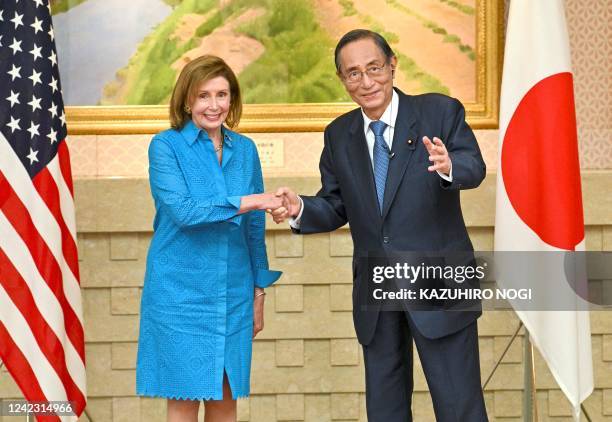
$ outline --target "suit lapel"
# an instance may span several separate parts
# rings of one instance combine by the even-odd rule
[[[392,148],[393,157],[390,162],[388,171],[384,197],[382,219],[384,220],[387,214],[395,196],[404,174],[419,140],[417,139],[416,120],[413,110],[412,111],[409,97],[398,91],[399,99],[399,106],[395,126]]]
[[[348,153],[356,186],[362,195],[364,208],[366,207],[375,221],[380,221],[380,212],[379,212],[372,166],[365,137],[363,125],[363,118],[359,109],[355,115],[349,131]]]

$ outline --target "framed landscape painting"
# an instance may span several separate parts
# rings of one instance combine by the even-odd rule
[[[238,75],[246,105],[239,130],[246,132],[269,131],[319,131],[336,116],[354,108],[335,73],[333,50],[338,39],[351,29],[366,28],[379,32],[388,40],[398,59],[395,84],[406,93],[441,92],[460,99],[466,106],[470,123],[477,128],[496,127],[500,75],[502,2],[498,0],[129,0],[51,0],[64,99],[70,133],[153,133],[168,126],[167,106],[174,83],[184,65],[201,54],[213,54],[224,58]]]

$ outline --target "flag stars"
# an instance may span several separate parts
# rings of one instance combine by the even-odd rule
[[[35,44],[32,50],[29,52],[33,55],[33,59],[35,62],[37,58],[42,58],[41,51],[42,47],[40,47]]]
[[[41,104],[40,106],[41,100],[41,98],[37,98],[37,97],[33,95],[32,98],[32,100],[27,104],[30,105],[32,108],[32,112],[33,112],[37,109],[41,109]]]
[[[20,119],[14,119],[11,115],[10,119],[12,120],[8,123],[7,122],[7,126],[11,128],[11,133],[14,133],[15,130],[21,130],[21,128],[19,125]]]
[[[34,162],[38,162],[39,161],[37,157],[38,151],[36,151],[31,148],[30,149],[30,153],[26,156],[30,161],[30,165],[33,165]]]
[[[52,101],[51,106],[48,110],[51,114],[52,117],[57,117],[57,105],[55,105]]]
[[[39,136],[39,128],[40,124],[34,124],[34,122],[31,122],[30,128],[27,129],[27,130],[30,134],[32,140],[34,137],[35,136]]]
[[[23,22],[22,20],[24,15],[23,14],[19,15],[16,11],[15,14],[15,16],[12,20],[11,18],[11,22],[13,22],[15,26],[15,29],[17,29],[20,25],[23,26]]]
[[[31,80],[32,80],[33,85],[34,87],[37,83],[42,84],[41,77],[42,72],[36,72],[33,68],[32,73],[32,75],[27,78]]]
[[[37,7],[40,6],[44,6],[44,4],[42,0],[33,0]]]
[[[52,65],[56,65],[57,61],[57,58],[55,53],[52,49],[51,54],[48,58],[51,61]]]
[[[13,64],[11,70],[7,72],[11,77],[11,81],[13,81],[17,78],[21,78],[20,72],[21,68],[22,67],[17,67]]]
[[[19,97],[19,93],[16,93],[11,90],[11,95],[5,99],[8,100],[11,104],[11,108],[16,104],[20,104],[20,102],[18,98]]]
[[[48,33],[50,37],[51,41],[54,41],[54,30],[52,25],[51,25],[49,30]]]
[[[49,138],[50,144],[55,144],[53,143],[57,142],[57,132],[52,129],[51,129],[49,133],[49,134],[45,135]]]
[[[62,112],[60,116],[59,117],[60,121],[61,119],[62,125],[63,126],[67,125],[66,124],[66,119],[64,111],[62,109]]]
[[[21,45],[22,42],[17,40],[16,38],[13,38],[13,43],[8,47],[13,50],[13,55],[14,55],[18,52],[22,52]]]
[[[52,93],[55,93],[58,89],[57,85],[58,81],[52,76],[52,80],[51,81],[48,85],[52,88]]]
[[[39,20],[38,17],[35,17],[35,21],[30,25],[34,30],[36,35],[39,31],[43,31],[42,27],[43,21]]]

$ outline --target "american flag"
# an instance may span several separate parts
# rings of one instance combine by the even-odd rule
[[[67,134],[49,0],[0,0],[0,357],[28,401],[72,401],[76,415],[83,413],[86,402],[86,386],[83,320],[77,254],[73,187],[69,155],[65,139]],[[38,419],[46,421],[72,420],[76,417],[45,416]]]

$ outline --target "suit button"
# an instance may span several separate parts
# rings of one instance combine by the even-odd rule
[[[388,236],[384,236],[383,238],[383,242],[386,244],[390,243],[389,242],[389,238]]]

